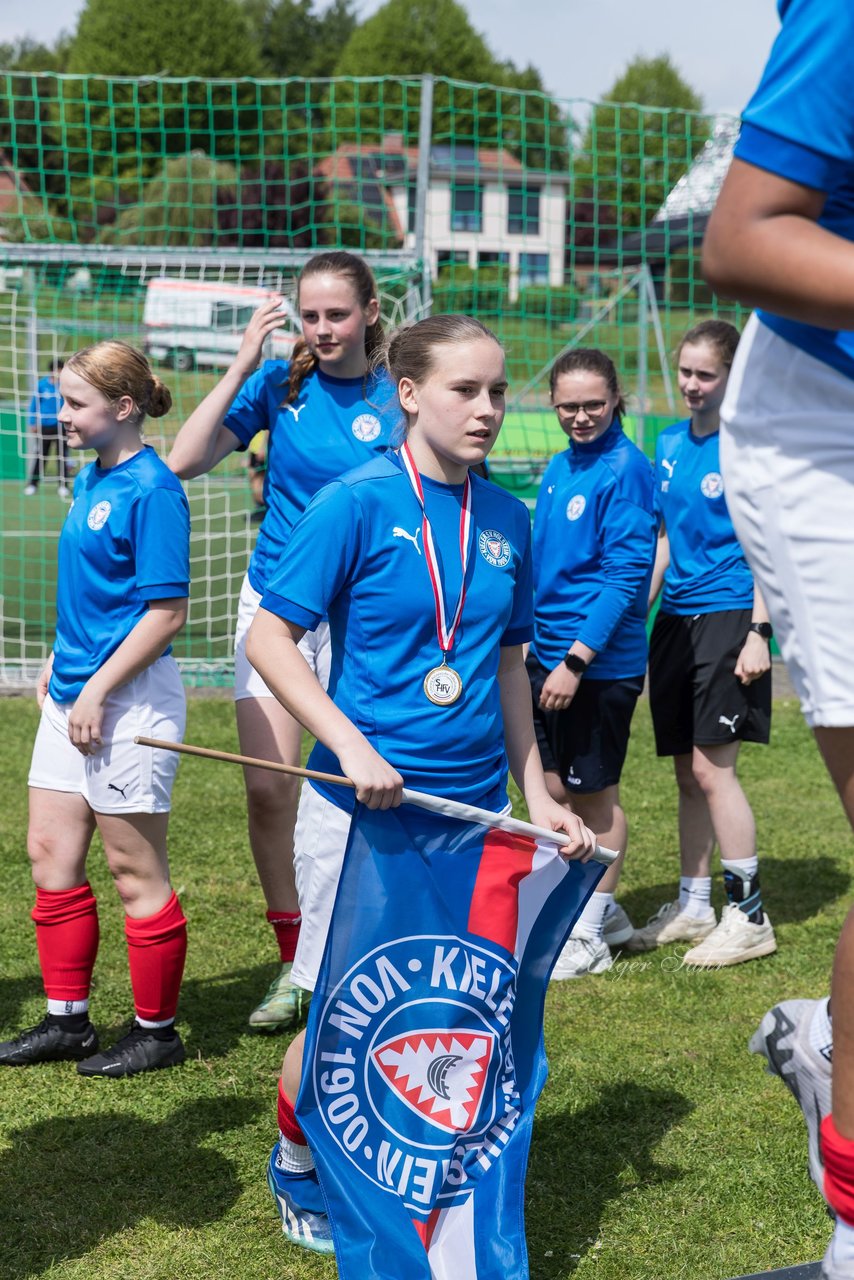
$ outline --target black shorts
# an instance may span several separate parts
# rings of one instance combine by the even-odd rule
[[[743,685],[734,675],[736,661],[747,636],[752,610],[740,609],[686,616],[659,613],[652,630],[649,661],[649,692],[657,754],[663,756],[690,754],[695,745],[715,746],[739,740],[768,744],[770,732],[772,683],[770,671],[749,685]]]
[[[643,689],[644,677],[607,680],[583,678],[568,709],[548,712],[539,706],[540,693],[550,670],[529,654],[526,664],[532,691],[534,726],[544,771],[557,773],[570,793],[587,794],[597,793],[619,782],[629,743],[631,721],[637,700]]]

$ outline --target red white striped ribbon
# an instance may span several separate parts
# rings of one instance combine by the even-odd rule
[[[459,539],[462,574],[460,593],[450,626],[447,622],[443,592],[437,556],[430,523],[427,516],[422,483],[407,443],[404,443],[400,451],[401,459],[413,490],[422,510],[422,544],[434,595],[438,643],[444,656],[451,651],[463,611],[466,594],[466,574],[472,537],[471,532],[471,483],[468,473],[465,480],[462,499]]]

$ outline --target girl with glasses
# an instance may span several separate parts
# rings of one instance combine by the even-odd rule
[[[560,803],[572,806],[604,845],[625,854],[628,828],[619,797],[619,782],[627,750],[633,711],[643,685],[647,654],[645,623],[647,596],[655,549],[655,521],[652,476],[649,462],[623,432],[620,419],[625,407],[613,362],[602,351],[579,349],[558,357],[550,373],[551,400],[570,446],[552,460],[544,476],[537,503],[533,542],[535,601],[534,638],[527,659],[538,745],[551,796]],[[553,978],[573,978],[611,968],[610,945],[618,946],[633,935],[626,913],[613,902],[623,857],[604,874],[556,963]]]
[[[770,628],[767,611],[737,538],[727,506],[719,460],[720,410],[739,336],[733,325],[710,319],[687,332],[678,350],[678,386],[691,416],[661,432],[656,445],[655,482],[661,524],[649,606],[664,588],[650,643],[650,701],[658,756],[672,756],[678,786],[681,875],[678,898],[667,904],[628,942],[629,950],[649,950],[673,941],[695,943],[683,958],[687,964],[709,967],[735,964],[776,951],[775,933],[763,909],[759,880],[754,818],[735,771],[742,741],[768,743],[771,711]],[[716,842],[720,851],[727,901],[719,923],[711,904],[711,858]]]

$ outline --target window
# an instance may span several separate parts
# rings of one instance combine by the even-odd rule
[[[509,187],[508,192],[508,233],[535,235],[540,234],[540,187]]]
[[[491,268],[509,268],[510,260],[510,256],[508,252],[486,251],[478,253],[478,269]]]
[[[536,253],[520,253],[519,258],[519,287],[523,288],[530,285],[549,285],[549,255]]]
[[[469,256],[467,250],[458,251],[450,250],[439,250],[437,254],[437,265],[439,273],[446,272],[452,273],[456,267],[461,267],[468,268],[469,264]]]
[[[459,231],[480,232],[482,228],[482,188],[476,184],[453,184],[451,190],[451,231]]]
[[[244,306],[233,303],[219,301],[214,303],[212,315],[212,328],[232,332],[244,329],[254,314],[255,308],[251,306]]]

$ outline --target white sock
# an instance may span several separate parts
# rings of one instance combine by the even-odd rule
[[[679,893],[679,907],[681,912],[691,917],[700,918],[708,915],[711,908],[712,877],[688,877],[682,876],[680,880]]]
[[[829,1250],[835,1273],[849,1275],[854,1275],[854,1228],[837,1216]]]
[[[577,938],[582,938],[595,942],[602,942],[605,917],[609,907],[615,902],[613,893],[595,892],[590,897],[572,931],[572,937]]]
[[[146,1029],[159,1029],[168,1027],[174,1024],[174,1018],[169,1019],[162,1021],[153,1021],[145,1019],[135,1013],[135,1019],[138,1025]]]
[[[315,1166],[314,1158],[308,1145],[297,1143],[286,1137],[279,1130],[279,1150],[276,1162],[277,1166],[285,1173],[304,1173],[312,1170]]]
[[[88,1012],[89,1004],[88,998],[80,1000],[58,1000],[49,998],[47,1001],[47,1011],[50,1015],[57,1016],[66,1016],[85,1013]]]
[[[829,1007],[830,1002],[828,997],[820,1000],[811,1020],[809,1032],[809,1038],[812,1049],[827,1061],[832,1063],[832,1051],[833,1043],[832,1024]]]

